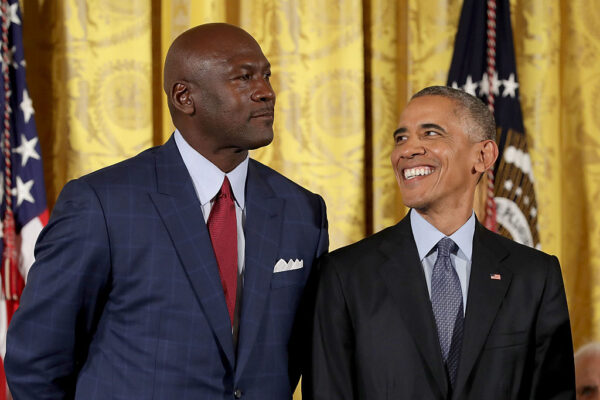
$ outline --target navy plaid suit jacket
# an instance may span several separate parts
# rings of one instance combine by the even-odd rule
[[[15,399],[224,399],[232,399],[236,391],[245,399],[290,399],[301,370],[301,358],[310,352],[304,346],[309,334],[298,318],[314,260],[328,249],[326,209],[323,200],[256,161],[250,160],[247,180],[245,233],[246,239],[244,283],[238,348],[234,349],[230,323],[217,266],[200,205],[191,180],[172,137],[165,145],[150,149],[133,158],[70,182],[63,188],[49,223],[40,236],[36,248],[36,261],[30,272],[20,306],[9,327],[5,365],[7,378]],[[304,268],[275,274],[272,269],[279,259],[303,259]]]

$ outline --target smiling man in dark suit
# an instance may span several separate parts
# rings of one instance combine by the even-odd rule
[[[489,231],[477,222],[473,210],[475,188],[481,175],[495,163],[498,154],[493,116],[481,101],[461,91],[444,87],[429,87],[414,95],[401,116],[391,159],[403,200],[412,211],[399,223],[357,243],[323,257],[315,310],[311,391],[314,398],[323,400],[382,399],[457,400],[574,399],[574,367],[569,318],[559,262],[555,257],[518,244]]]
[[[5,363],[9,385],[16,399],[255,399],[290,400],[308,353],[306,323],[299,318],[304,291],[314,260],[328,249],[326,210],[323,199],[248,157],[248,151],[272,142],[275,94],[269,81],[271,67],[256,41],[242,29],[226,24],[206,24],[187,31],[174,41],[165,60],[164,87],[176,131],[166,144],[148,150],[131,159],[69,182],[61,193],[50,220],[37,243],[36,258],[18,309],[10,325]]]

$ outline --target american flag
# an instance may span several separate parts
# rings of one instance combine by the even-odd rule
[[[534,189],[534,179],[531,160],[528,152],[519,97],[519,84],[517,76],[511,24],[509,0],[464,0],[456,38],[453,57],[448,77],[448,85],[463,90],[482,99],[494,113],[497,127],[497,141],[500,152],[491,179],[492,184],[489,189],[485,220],[486,226],[518,242],[534,247],[540,247],[537,223],[537,204]]]
[[[4,358],[6,347],[6,331],[11,318],[19,303],[19,298],[22,291],[27,273],[33,261],[33,248],[39,233],[48,220],[41,156],[34,118],[34,112],[25,79],[25,65],[22,36],[22,20],[18,0],[0,0],[1,37],[2,83],[0,87],[0,112],[3,120],[1,138],[0,172],[1,224],[0,233],[2,237],[0,252],[2,256],[1,275],[2,282],[0,300],[0,357]],[[0,362],[0,400],[10,399],[4,374],[3,362]]]

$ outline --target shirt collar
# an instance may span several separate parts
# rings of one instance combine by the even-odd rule
[[[410,219],[412,231],[417,247],[421,262],[425,258],[439,241],[446,236],[426,220],[415,210],[411,208],[410,215]],[[457,245],[460,251],[465,255],[468,260],[471,260],[472,254],[472,245],[475,228],[475,214],[473,212],[470,218],[454,233],[450,237]]]
[[[175,129],[174,138],[185,165],[191,177],[198,196],[203,206],[212,200],[220,190],[225,176],[229,179],[235,199],[239,207],[243,209],[245,204],[245,189],[248,167],[248,157],[233,170],[226,174],[189,145],[178,130]]]

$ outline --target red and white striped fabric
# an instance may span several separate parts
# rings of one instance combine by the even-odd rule
[[[21,293],[25,284],[27,273],[34,260],[34,245],[41,230],[48,220],[48,214],[40,148],[34,118],[34,111],[25,80],[25,65],[22,41],[22,18],[20,13],[18,0],[0,0],[1,43],[0,47],[1,55],[0,113],[2,114],[0,170],[0,194],[1,234],[0,251],[2,255],[0,269],[1,281],[0,308],[0,356],[4,359],[6,348],[6,332],[11,319],[18,306]],[[3,362],[0,362],[0,400],[10,399],[4,373]]]

